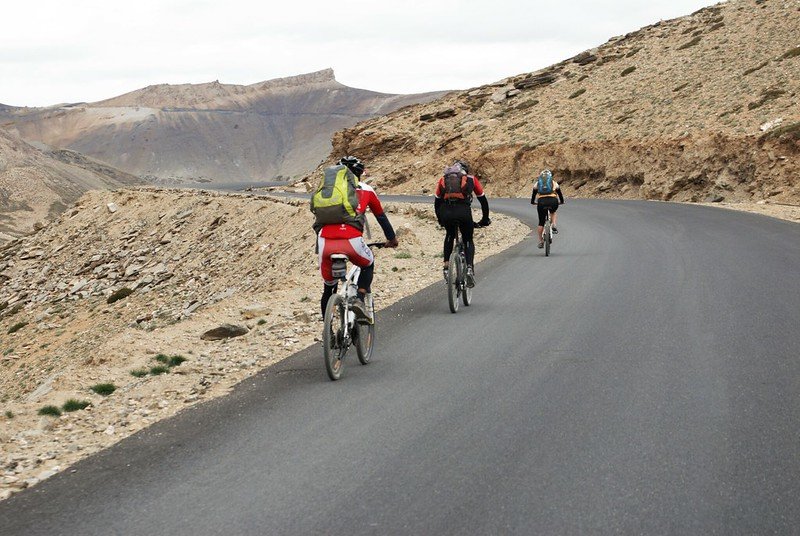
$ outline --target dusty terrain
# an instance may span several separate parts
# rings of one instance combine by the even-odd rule
[[[48,227],[0,249],[0,498],[4,498],[149,425],[204,400],[225,394],[236,382],[316,341],[320,330],[319,298],[322,286],[313,249],[312,218],[305,201],[285,202],[266,198],[192,191],[139,190],[89,192]],[[380,309],[440,279],[442,231],[436,227],[431,206],[389,205],[388,210],[401,244],[397,250],[377,250],[374,296],[380,323]],[[517,221],[497,214],[491,227],[477,231],[479,260],[523,239],[531,230]],[[200,340],[202,333],[226,323],[248,328],[246,335],[217,341]],[[45,405],[61,408],[70,398],[91,403],[87,408],[54,417],[37,414]],[[108,396],[97,394],[89,388],[108,382],[117,388]],[[109,298],[125,287],[134,292],[110,304]],[[163,362],[180,355],[186,361],[171,367]],[[319,381],[328,382],[320,357]],[[151,368],[163,365],[167,373],[153,375]],[[442,282],[442,306],[446,309],[446,292]]]
[[[90,189],[109,188],[140,184],[139,179],[71,151],[42,149],[34,147],[0,128],[0,245],[15,237],[41,227],[58,215],[84,192]]]
[[[347,87],[336,81],[332,69],[263,82],[245,86],[213,82],[204,84],[154,85],[100,102],[62,105],[46,108],[0,108],[0,125],[31,141],[40,141],[52,146],[74,150],[157,184],[166,185],[201,183],[223,185],[233,182],[270,181],[306,173],[329,154],[333,132],[368,118],[440,96],[443,92],[412,95],[393,95]]]
[[[382,179],[377,185],[394,192],[415,193],[429,191],[443,166],[460,156],[471,162],[496,195],[529,195],[532,178],[541,168],[551,167],[569,196],[695,201],[757,202],[763,200],[800,204],[800,47],[800,0],[731,0],[681,18],[661,22],[612,39],[605,44],[540,71],[516,75],[487,86],[451,93],[440,99],[366,121],[336,134],[330,161],[343,154],[354,154],[365,160]]]

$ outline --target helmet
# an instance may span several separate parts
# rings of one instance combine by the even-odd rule
[[[338,161],[338,164],[344,165],[359,178],[360,178],[365,168],[364,164],[357,157],[353,156],[345,156]]]
[[[547,180],[552,179],[552,174],[551,170],[547,169],[543,169],[545,170],[542,170],[538,177],[544,179],[542,180]]]
[[[459,166],[463,170],[465,174],[469,174],[470,172],[470,168],[467,162],[463,160],[459,159],[454,162],[454,166]]]

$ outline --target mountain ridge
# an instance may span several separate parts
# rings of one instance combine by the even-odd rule
[[[13,108],[0,111],[0,125],[25,139],[76,151],[159,185],[225,185],[230,183],[281,180],[308,172],[329,153],[332,134],[361,120],[442,96],[445,92],[404,95],[385,94],[346,86],[336,81],[332,68],[319,71],[245,85],[222,84],[217,81],[202,84],[152,85],[103,101],[34,109]]]

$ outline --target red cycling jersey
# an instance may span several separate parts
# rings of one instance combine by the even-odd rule
[[[385,213],[381,204],[374,190],[368,185],[361,183],[357,192],[359,203],[356,212],[363,215],[369,207],[374,216],[380,216]],[[320,232],[319,236],[323,238],[336,239],[348,239],[362,236],[362,231],[348,224],[343,223],[341,224],[331,224],[323,226]]]

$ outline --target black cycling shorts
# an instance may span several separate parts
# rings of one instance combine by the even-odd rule
[[[537,207],[537,211],[539,220],[538,225],[543,227],[546,219],[546,211],[556,212],[559,206],[559,202],[557,198],[553,197],[545,197],[543,198],[539,198]]]

